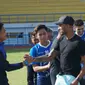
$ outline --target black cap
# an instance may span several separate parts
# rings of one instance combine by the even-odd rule
[[[74,23],[74,19],[70,16],[61,16],[57,22],[56,23],[57,25],[62,24],[66,24],[73,25]]]

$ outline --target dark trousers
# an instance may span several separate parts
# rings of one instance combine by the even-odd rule
[[[55,85],[56,79],[56,75],[59,73],[60,69],[60,64],[58,60],[57,59],[55,60],[52,62],[51,61],[52,65],[50,69],[50,77],[52,85]]]
[[[53,85],[51,84],[50,75],[47,77],[38,77],[37,80],[37,85]]]
[[[50,75],[52,85],[55,85],[56,77],[57,74],[56,71],[54,71],[52,72],[51,70]]]
[[[27,67],[27,80],[28,84],[26,85],[38,85],[36,84],[37,80],[37,73],[33,71],[32,65],[31,65]]]

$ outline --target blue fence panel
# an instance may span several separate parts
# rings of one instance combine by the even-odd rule
[[[23,36],[20,36],[12,34],[7,36],[9,37],[4,41],[5,43],[5,45],[10,46],[10,45],[14,46],[19,45],[23,45],[21,46],[27,45],[32,46],[31,38],[32,37],[26,34],[23,34]],[[57,31],[54,31],[53,36],[54,38],[57,34]]]
[[[32,43],[29,43],[30,39],[29,37],[29,40],[27,39],[29,36],[25,34],[22,35],[24,36],[19,37],[21,36],[15,35],[9,35],[7,39],[3,42],[5,42],[5,45],[30,45]],[[14,38],[14,36],[15,36],[15,37]]]

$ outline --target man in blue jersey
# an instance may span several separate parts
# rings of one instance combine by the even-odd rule
[[[6,38],[6,31],[4,27],[3,28],[3,23],[0,23],[0,85],[9,85],[7,77],[6,71],[11,71],[19,69],[23,67],[24,65],[24,63],[22,62],[14,64],[10,64],[6,59],[7,59],[6,52],[4,48],[4,42],[2,41],[6,40],[7,36]]]
[[[80,35],[81,39],[85,41],[85,35],[84,28],[84,24],[83,20],[79,19],[78,18],[75,22],[75,32],[79,37]],[[84,76],[81,81],[81,85],[85,85],[85,76]],[[83,66],[83,64],[80,65]]]
[[[30,52],[30,56],[32,56],[34,58],[45,55],[49,55],[48,54],[50,51],[51,43],[48,39],[47,28],[45,25],[39,25],[33,30],[35,30],[37,38],[38,38],[39,42],[40,43],[38,43],[33,47],[31,48]],[[37,63],[39,62],[34,62],[32,63],[33,67],[33,69],[36,73],[37,71],[37,85],[51,85],[50,76],[49,70],[49,66],[48,62],[43,62]]]

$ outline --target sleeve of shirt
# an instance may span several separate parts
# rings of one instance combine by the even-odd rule
[[[37,57],[37,53],[36,49],[38,49],[34,47],[32,48],[31,48],[29,53],[31,57],[32,56],[33,58]],[[39,62],[32,62],[31,65],[39,65]]]
[[[51,49],[53,49],[57,51],[59,51],[59,43],[60,41],[56,38],[55,38],[52,44]]]
[[[5,60],[1,51],[0,53],[0,69],[4,69],[6,71],[10,71],[19,69],[23,67],[23,66],[22,62],[14,64],[10,64],[6,59]]]

